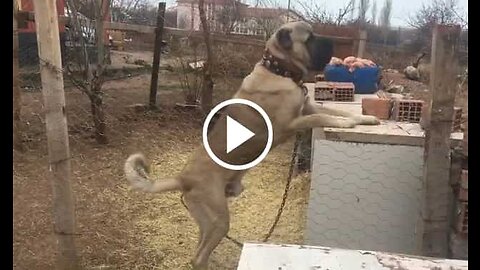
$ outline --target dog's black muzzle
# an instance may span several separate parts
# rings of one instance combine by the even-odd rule
[[[314,35],[312,34],[308,40],[307,39],[306,45],[310,55],[311,61],[309,68],[314,71],[322,71],[332,58],[333,54],[333,42],[331,39]]]

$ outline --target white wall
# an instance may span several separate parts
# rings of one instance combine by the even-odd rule
[[[352,249],[361,249],[403,253],[408,254],[415,254],[418,237],[416,227],[421,209],[423,164],[423,147],[380,144],[357,143],[323,140],[318,139],[313,142],[313,152],[310,196],[307,213],[307,222],[305,236],[306,244],[327,246]]]

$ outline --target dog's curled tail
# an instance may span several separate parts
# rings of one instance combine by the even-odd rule
[[[151,193],[159,193],[169,191],[181,190],[181,185],[180,181],[176,178],[163,179],[158,181],[153,182],[148,179],[149,166],[143,154],[137,153],[136,154],[130,155],[126,161],[124,167],[124,172],[126,177],[130,184],[131,189]]]

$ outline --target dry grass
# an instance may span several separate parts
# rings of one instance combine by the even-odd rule
[[[168,176],[179,172],[194,149],[201,141],[201,116],[191,112],[180,112],[171,105],[182,100],[175,75],[162,71],[159,99],[163,109],[159,112],[138,113],[125,108],[130,104],[144,102],[148,90],[149,76],[145,75],[124,80],[108,82],[105,86],[105,99],[110,141],[108,146],[99,146],[92,140],[88,101],[79,91],[67,90],[66,95],[72,157],[72,181],[75,197],[78,234],[77,244],[85,269],[189,269],[188,262],[193,254],[197,239],[197,228],[180,202],[178,193],[151,195],[139,194],[128,191],[122,172],[123,161],[131,152],[142,151],[152,160],[154,176]],[[14,152],[14,269],[53,269],[55,253],[55,240],[52,229],[51,206],[51,187],[49,183],[46,144],[40,92],[24,93],[22,115],[26,130],[24,135],[27,149],[24,153]],[[259,166],[251,170],[244,179],[246,189],[242,195],[230,202],[231,216],[231,236],[243,241],[258,241],[263,238],[274,218],[284,189],[292,147],[292,141],[273,151]],[[294,180],[285,212],[270,241],[285,243],[302,243],[303,231],[309,181],[305,175]],[[211,261],[212,269],[235,269],[241,251],[237,246],[225,239],[213,254]],[[217,102],[226,98],[238,87],[239,80],[230,80],[227,85],[219,79],[215,89]]]

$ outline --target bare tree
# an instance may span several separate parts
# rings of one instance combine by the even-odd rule
[[[316,23],[336,25],[341,25],[347,23],[348,19],[347,16],[353,12],[355,1],[353,0],[349,1],[343,8],[340,8],[337,14],[333,13],[326,9],[325,5],[317,2],[319,1],[311,0],[308,2],[298,0],[297,2],[302,9],[305,17],[308,21],[312,23]]]
[[[373,0],[371,10],[372,15],[371,24],[376,25],[377,13],[377,7],[376,0]]]
[[[199,13],[202,27],[203,31],[204,40],[206,47],[207,59],[203,69],[204,75],[202,87],[201,100],[201,105],[204,113],[208,113],[211,109],[213,101],[213,89],[214,83],[212,77],[212,68],[214,64],[214,60],[211,48],[211,43],[209,25],[206,17],[204,5],[204,0],[199,0],[198,4],[199,8]]]
[[[227,34],[232,32],[239,21],[241,19],[240,8],[237,2],[237,0],[228,0],[216,13],[217,21],[219,22],[221,29],[222,32]]]
[[[72,58],[67,67],[69,78],[75,86],[88,96],[91,104],[91,112],[95,129],[95,137],[97,142],[103,144],[108,143],[106,132],[106,127],[105,116],[103,108],[103,94],[102,87],[104,80],[104,74],[106,63],[106,57],[104,41],[104,30],[103,23],[107,10],[109,0],[92,0],[96,15],[96,22],[95,35],[97,46],[97,66],[92,65],[87,49],[87,43],[82,34],[82,28],[81,21],[78,16],[78,3],[73,0],[67,0],[67,7],[68,13],[71,19],[71,24],[70,39],[74,41],[78,41],[71,54]],[[81,75],[77,76],[78,71],[76,69],[80,70]],[[79,50],[74,49],[78,44]]]
[[[157,8],[151,1],[145,0],[112,0],[111,5],[111,12],[113,21],[127,22],[135,24],[151,25],[155,25],[156,22]]]
[[[354,8],[351,9],[349,15],[350,13],[350,20],[354,20]],[[355,7],[356,3],[356,2],[355,0],[351,0],[352,7]]]
[[[389,30],[391,17],[392,7],[392,0],[385,0],[383,8],[382,8],[379,20],[379,24],[383,31],[384,35],[384,44],[386,44]]]
[[[266,39],[267,39],[284,23],[278,18],[256,18],[255,21],[256,25],[260,27],[263,31]]]
[[[359,14],[358,18],[360,23],[362,26],[365,25],[366,21],[366,15],[369,8],[369,0],[360,0],[359,5]]]
[[[458,3],[458,0],[433,0],[427,4],[423,4],[421,9],[420,9],[412,16],[408,20],[408,24],[418,30],[418,33],[416,43],[417,46],[422,47],[429,46],[432,38],[433,25],[438,24],[453,24],[460,25],[463,29],[468,27],[468,23],[466,13],[463,12]]]

